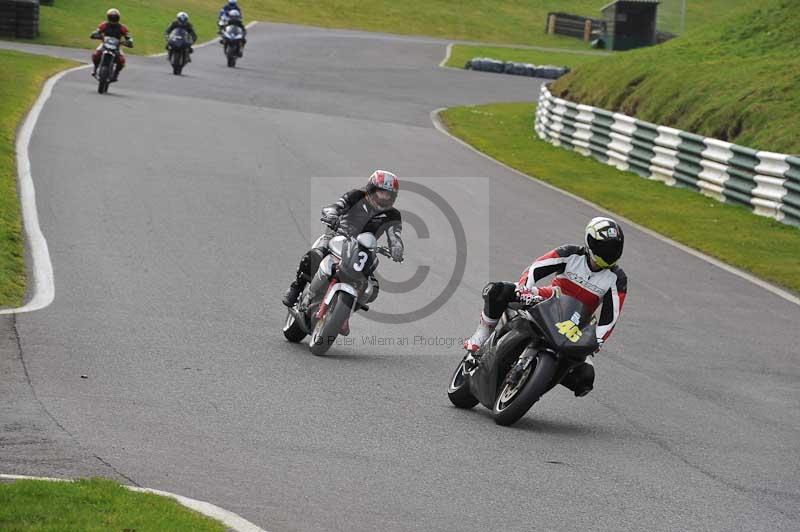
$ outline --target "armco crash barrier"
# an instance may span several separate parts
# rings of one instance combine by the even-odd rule
[[[40,0],[0,0],[0,36],[22,38],[33,38],[39,36],[39,16]]]
[[[547,65],[535,65],[528,63],[506,62],[489,58],[473,58],[466,63],[465,68],[473,70],[501,73],[550,79],[556,79],[569,72],[570,68]]]
[[[756,150],[675,129],[638,120],[629,116],[553,97],[547,86],[542,85],[535,121],[535,130],[539,137],[555,145],[574,150],[626,171],[633,171],[644,177],[661,180],[669,185],[688,187],[720,201],[750,206],[756,214],[768,216],[800,228],[800,157]]]

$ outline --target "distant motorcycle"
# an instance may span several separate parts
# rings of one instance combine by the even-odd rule
[[[340,234],[332,238],[328,245],[330,252],[320,263],[318,270],[299,298],[297,304],[289,309],[283,331],[287,340],[298,343],[310,334],[309,349],[314,355],[322,355],[332,346],[339,334],[348,335],[350,315],[359,310],[368,310],[367,302],[371,301],[376,289],[370,277],[378,265],[377,253],[388,257],[392,255],[387,248],[378,246],[376,237],[371,233],[362,233],[357,236]]]
[[[104,37],[101,50],[102,52],[97,71],[96,78],[98,82],[98,93],[103,94],[107,93],[109,85],[115,77],[118,66],[118,59],[120,52],[120,40],[113,37]],[[131,42],[127,40],[124,44],[129,47],[133,47]]]
[[[237,59],[242,57],[242,53],[244,36],[244,32],[241,27],[234,25],[227,25],[222,32],[222,41],[224,54],[227,59],[227,65],[232,68],[236,66]]]
[[[583,302],[569,296],[557,294],[543,302],[527,307],[512,302],[496,329],[474,356],[467,354],[456,369],[448,386],[448,397],[456,407],[468,409],[480,403],[492,410],[496,424],[508,426],[516,422],[548,391],[560,383],[570,370],[580,364],[598,348],[595,321]]]
[[[168,49],[169,47],[168,59],[173,69],[174,75],[181,75],[183,69],[190,59],[190,50],[193,43],[191,38],[187,30],[183,28],[176,28],[170,34],[168,38]]]

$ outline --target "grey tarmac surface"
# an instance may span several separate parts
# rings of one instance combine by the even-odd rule
[[[473,332],[481,305],[480,290],[488,279],[513,280],[535,256],[561,243],[578,241],[593,209],[495,165],[433,129],[428,113],[442,106],[536,98],[537,80],[436,68],[445,46],[432,40],[265,24],[253,28],[241,68],[227,69],[216,45],[198,50],[184,77],[173,77],[164,59],[133,58],[121,81],[102,98],[86,72],[71,73],[57,85],[34,133],[31,150],[39,213],[55,269],[56,299],[48,309],[17,317],[16,328],[29,383],[17,381],[21,398],[3,412],[3,439],[8,435],[8,419],[50,419],[51,452],[76,460],[70,470],[32,466],[23,446],[1,446],[0,467],[5,473],[93,474],[100,464],[138,484],[213,502],[272,531],[363,530],[797,530],[800,526],[800,369],[794,332],[800,313],[799,307],[630,227],[624,265],[629,277],[629,298],[617,332],[597,361],[596,390],[581,400],[560,388],[547,395],[514,429],[497,428],[484,408],[464,413],[450,406],[444,388],[462,352],[445,344]],[[285,314],[279,300],[299,257],[321,228],[312,223],[322,201],[358,184],[377,166],[395,170],[402,178],[434,188],[453,206],[467,232],[469,253],[463,281],[439,311],[419,322],[390,325],[355,317],[351,342],[320,358],[284,340],[280,330]],[[382,294],[373,310],[405,312],[428,302],[445,286],[455,264],[454,233],[427,198],[405,191],[397,205],[425,221],[430,233],[406,228],[407,262],[380,267],[386,279],[401,280],[426,264],[431,271],[419,289],[407,294]]]

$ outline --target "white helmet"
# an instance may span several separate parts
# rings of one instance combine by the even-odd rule
[[[586,250],[590,258],[601,268],[610,268],[618,261],[622,254],[624,245],[624,235],[621,228],[617,222],[610,218],[604,217],[594,217],[588,224],[585,231],[585,238]]]
[[[186,24],[189,20],[189,15],[185,12],[179,12],[176,16],[177,20],[184,24]]]

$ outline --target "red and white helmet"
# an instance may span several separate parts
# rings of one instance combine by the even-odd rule
[[[397,197],[399,190],[399,181],[396,175],[390,172],[382,170],[376,170],[370,177],[365,188],[367,195],[367,199],[376,206],[382,208],[387,209],[392,207]]]

